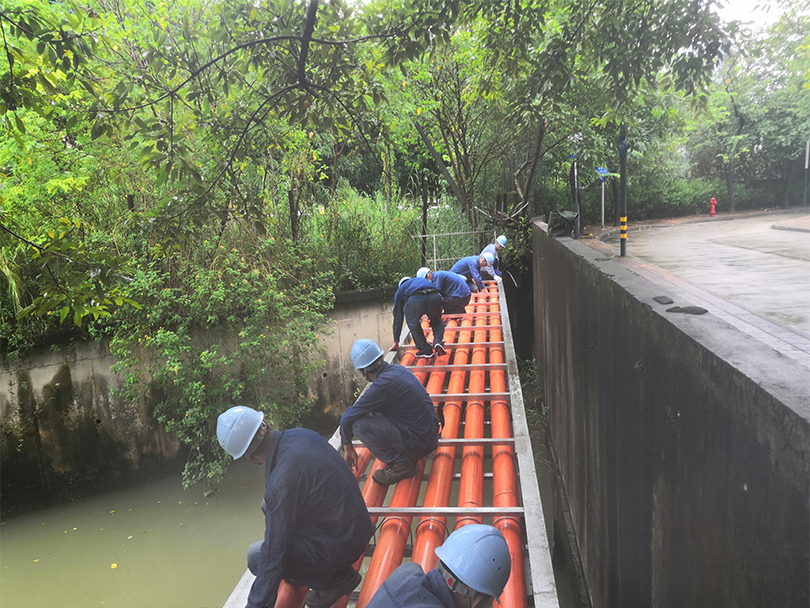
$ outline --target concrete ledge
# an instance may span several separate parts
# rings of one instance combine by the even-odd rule
[[[771,228],[779,230],[784,230],[802,232],[810,232],[810,214],[802,217],[785,220],[776,223],[771,226]]]
[[[810,601],[810,385],[804,365],[761,347],[761,343],[713,315],[671,315],[653,299],[670,294],[579,241],[549,238],[543,224],[535,223],[533,230],[535,293],[535,353],[543,380],[552,436],[593,607],[657,606],[709,606],[718,607],[807,606]]]
[[[396,285],[386,286],[386,287],[364,290],[340,291],[335,293],[335,303],[338,305],[374,300],[393,298],[398,286]]]

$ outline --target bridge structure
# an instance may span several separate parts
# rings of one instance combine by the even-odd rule
[[[425,386],[443,420],[437,449],[417,465],[417,475],[386,488],[371,479],[374,471],[385,466],[357,441],[356,446],[360,461],[355,474],[377,530],[364,555],[354,566],[364,577],[358,589],[335,604],[335,608],[364,607],[393,570],[407,560],[417,563],[427,572],[437,564],[435,551],[454,530],[472,523],[492,524],[505,535],[513,562],[509,581],[499,602],[507,608],[555,608],[558,603],[530,436],[527,424],[503,285],[486,281],[484,290],[473,295],[464,314],[445,315],[446,327],[444,338],[447,355],[431,359],[417,359],[406,327],[402,332],[400,353],[387,352],[385,360],[407,366]],[[301,608],[308,589],[282,582],[275,608]],[[243,608],[254,576],[247,570],[223,608]],[[337,429],[329,442],[338,450],[341,441]],[[425,323],[426,336],[432,338],[429,326]]]

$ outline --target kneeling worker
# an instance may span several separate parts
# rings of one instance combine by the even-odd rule
[[[464,277],[454,272],[446,271],[432,271],[426,267],[421,267],[417,273],[417,277],[425,278],[433,283],[439,291],[442,297],[443,309],[445,314],[461,314],[466,312],[466,308],[471,298],[471,290]]]
[[[315,432],[301,428],[273,432],[264,420],[264,413],[237,405],[218,417],[217,436],[220,445],[235,459],[242,458],[265,467],[266,490],[263,505],[266,523],[265,538],[251,545],[248,551],[248,568],[256,577],[249,594],[247,608],[274,608],[279,585],[282,579],[296,586],[310,587],[306,602],[312,608],[326,608],[354,590],[361,581],[361,576],[351,565],[362,556],[375,529],[354,475],[336,450]]]
[[[383,359],[384,353],[377,343],[368,339],[359,339],[353,344],[350,356],[353,365],[371,385],[343,415],[340,422],[340,433],[346,462],[355,469],[358,457],[351,440],[355,435],[375,457],[388,466],[373,473],[372,480],[383,485],[390,485],[416,474],[416,462],[431,453],[438,445],[438,421],[431,398],[422,384],[408,369],[400,365],[387,363]]]
[[[403,277],[396,292],[393,311],[394,319],[393,327],[394,343],[388,351],[397,351],[399,347],[399,337],[402,330],[403,316],[409,328],[415,345],[417,349],[416,358],[432,358],[435,354],[439,356],[446,354],[443,344],[443,337],[446,325],[442,319],[442,298],[436,286],[427,279],[418,277],[414,278]],[[433,346],[427,342],[421,324],[422,315],[427,315],[433,332]]]
[[[439,560],[436,568],[425,574],[420,566],[413,562],[405,563],[394,570],[368,603],[366,608],[385,608],[392,606],[407,608],[489,608],[494,600],[501,595],[510,575],[511,560],[507,543],[500,531],[489,525],[469,524],[453,532],[435,553]]]

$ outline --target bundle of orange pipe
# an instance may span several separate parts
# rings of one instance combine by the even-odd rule
[[[452,362],[456,365],[504,363],[503,347],[496,345],[488,348],[475,343],[502,342],[502,329],[494,327],[487,332],[485,325],[500,326],[500,308],[496,283],[489,283],[483,292],[475,294],[470,306],[476,317],[448,321],[445,342],[457,345],[435,361],[440,366]],[[356,606],[363,608],[388,576],[402,561],[411,529],[411,517],[391,516],[380,527],[378,540]],[[509,547],[512,564],[510,579],[500,599],[501,605],[510,608],[523,608],[527,605],[523,552],[523,533],[520,519],[513,516],[495,517],[493,524],[503,533]],[[493,507],[519,507],[519,492],[514,447],[508,445],[492,447]],[[443,507],[449,504],[457,448],[448,445],[435,450],[423,503],[424,507]],[[458,507],[483,507],[484,451],[483,446],[468,446],[462,449],[461,478]],[[435,548],[444,543],[447,517],[422,516],[416,530],[412,559],[428,572],[436,563]],[[432,395],[441,394],[447,372],[430,372],[430,360],[417,360],[410,349],[403,355],[401,363],[410,367],[416,362],[414,373]],[[390,505],[395,508],[414,506],[418,498],[425,464],[424,460],[418,464],[417,476],[397,483]],[[485,437],[485,404],[483,399],[473,399],[464,407],[465,438],[476,439]],[[512,438],[511,415],[506,399],[490,401],[491,433],[492,438]],[[443,439],[458,438],[462,407],[459,401],[446,401],[444,405],[444,426],[441,433]],[[308,590],[281,583],[276,608],[300,608]],[[385,465],[376,461],[364,485],[363,495],[369,507],[382,505],[388,489],[371,480],[372,471]],[[466,370],[456,370],[451,373],[446,392],[457,395],[465,392]],[[486,372],[478,370],[471,371],[467,392],[479,394],[486,391]],[[489,390],[493,393],[506,393],[506,373],[498,369],[489,373]],[[357,451],[361,461],[356,475],[360,478],[372,455],[363,447]],[[458,517],[456,529],[471,523],[482,523],[482,517]],[[345,596],[332,608],[345,608],[349,600]],[[458,344],[469,344],[472,333],[472,358],[469,348],[459,348]],[[359,570],[362,564],[362,557],[354,566]]]
[[[449,505],[455,463],[456,447],[438,447],[434,453],[430,475],[423,503],[424,507],[445,507]],[[418,524],[412,556],[412,561],[418,563],[426,572],[434,567],[437,560],[434,550],[444,542],[446,534],[446,517],[423,516]],[[441,435],[442,439],[457,438],[461,414],[461,401],[446,401],[443,408],[444,424]],[[466,375],[465,370],[452,371],[447,391],[450,395],[463,393]],[[472,321],[468,317],[461,322],[462,330],[450,334],[457,339],[456,344],[465,344],[470,342]],[[454,365],[466,365],[469,359],[469,349],[456,347],[451,351]],[[441,394],[441,385],[435,390],[429,385],[429,393]]]
[[[516,517],[504,516],[495,518],[493,525],[503,533],[509,547],[512,564],[510,578],[500,600],[502,605],[510,608],[526,606],[526,589],[524,571],[525,567],[523,555],[522,539],[523,535],[520,521]],[[519,507],[518,482],[515,461],[515,455],[513,446],[493,446],[492,456],[493,464],[493,507]],[[490,413],[491,419],[491,432],[493,438],[512,438],[509,406],[505,400],[491,401]],[[500,370],[492,370],[490,374],[490,389],[492,393],[506,393],[506,373]],[[490,350],[490,364],[502,364],[504,360],[503,346],[493,346]],[[494,314],[490,317],[490,325],[500,325],[500,306],[496,297],[489,310]],[[502,342],[502,329],[490,329],[490,341],[495,342]]]

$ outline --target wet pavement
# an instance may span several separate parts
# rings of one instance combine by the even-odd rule
[[[783,355],[810,365],[810,209],[801,210],[689,218],[628,226],[627,258],[619,258],[618,230],[611,228],[583,239],[585,243],[607,254],[632,271],[660,285],[675,297],[677,305],[702,307],[756,338]]]

